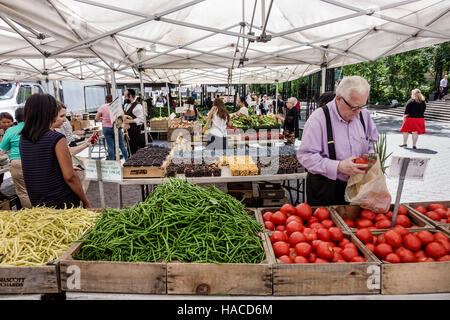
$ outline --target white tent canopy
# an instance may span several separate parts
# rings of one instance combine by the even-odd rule
[[[374,61],[381,57],[432,45],[450,40],[450,1],[436,0],[206,0],[158,0],[154,1],[136,0],[125,2],[118,0],[0,0],[0,78],[12,80],[34,80],[38,79],[108,81],[113,69],[118,82],[139,82],[139,70],[144,70],[143,77],[145,82],[198,83],[267,83],[288,81],[316,72],[325,66],[331,68],[366,61]]]

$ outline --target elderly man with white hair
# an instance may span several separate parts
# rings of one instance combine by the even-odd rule
[[[307,170],[306,189],[307,203],[314,206],[347,204],[344,197],[347,184],[349,177],[363,172],[368,164],[359,164],[352,162],[356,158],[367,158],[368,153],[374,152],[372,142],[378,141],[378,133],[375,124],[366,108],[370,90],[370,86],[366,80],[358,76],[350,76],[342,79],[336,90],[336,97],[324,106],[314,111],[305,124],[302,136],[302,142],[297,154],[298,159]]]
[[[297,99],[294,97],[292,97],[287,100],[286,104],[287,108],[285,117],[283,117],[278,114],[277,117],[284,122],[283,133],[287,144],[294,144],[295,138],[299,138],[299,120],[298,111],[296,107]]]

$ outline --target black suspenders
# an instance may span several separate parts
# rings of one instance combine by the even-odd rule
[[[333,138],[333,132],[331,122],[330,113],[327,105],[326,105],[322,107],[322,108],[324,112],[326,120],[327,132],[328,149],[329,153],[329,158],[332,160],[336,160],[336,157],[335,142]],[[359,117],[364,130],[366,137],[367,141],[366,128],[364,119],[361,112],[359,116]]]

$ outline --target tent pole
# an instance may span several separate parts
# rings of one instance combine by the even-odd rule
[[[326,77],[326,72],[327,70],[326,65],[321,68],[322,73],[321,71],[321,87],[320,92],[322,95],[325,91]]]
[[[275,80],[276,88],[276,93],[275,97],[276,101],[276,114],[278,114],[278,80]]]
[[[116,119],[113,123],[114,132],[115,148],[115,155],[116,161],[120,161],[119,146],[119,133],[118,129],[116,125]],[[117,96],[117,86],[116,81],[115,72],[113,69],[111,72],[111,84],[112,98],[113,102],[114,100]],[[122,190],[120,182],[118,185],[117,183],[119,202],[119,209],[122,208],[122,201],[123,203],[122,194]]]
[[[142,103],[144,114],[145,119],[144,124],[145,143],[146,147],[148,145],[147,126],[147,107],[145,101],[145,96],[143,78],[142,73],[143,75],[143,71],[141,68],[139,71],[140,86]]]
[[[166,88],[167,100],[168,116],[170,116],[170,104],[169,99],[170,101],[169,96],[169,89],[167,81],[166,84]]]

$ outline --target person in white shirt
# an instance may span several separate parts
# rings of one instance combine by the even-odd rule
[[[130,141],[130,156],[134,154],[139,149],[145,147],[144,122],[146,121],[144,113],[143,107],[136,99],[135,89],[127,89],[124,94],[125,102],[124,109],[124,113],[132,118],[124,120],[125,124],[124,128],[128,133]]]
[[[224,103],[222,99],[216,98],[214,102],[213,106],[207,116],[207,123],[211,123],[211,127],[209,131],[210,136],[208,140],[207,148],[212,149],[225,150],[227,146],[227,142],[226,138],[227,134],[227,127],[231,127],[230,116]]]
[[[448,76],[449,75],[445,75],[443,79],[441,79],[440,83],[440,87],[439,98],[441,101],[443,97],[447,94]]]
[[[244,97],[243,96],[239,96],[238,99],[238,103],[237,103],[240,108],[237,112],[234,113],[230,116],[248,116],[249,114],[248,108],[248,104]]]

